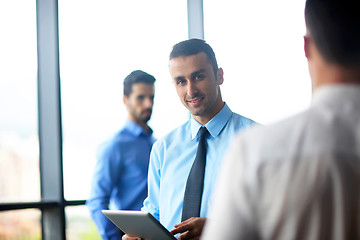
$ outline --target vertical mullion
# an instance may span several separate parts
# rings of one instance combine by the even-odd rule
[[[194,38],[204,39],[204,28],[203,7],[203,0],[189,0],[187,1],[188,15],[188,35],[189,39]]]
[[[43,239],[65,239],[65,216],[64,205],[63,182],[62,155],[61,115],[59,64],[58,14],[58,0],[37,0],[37,37],[38,59],[38,90],[39,124],[40,162],[41,192],[41,199],[47,201],[54,201],[58,202],[57,208],[45,209],[42,212],[42,225]]]

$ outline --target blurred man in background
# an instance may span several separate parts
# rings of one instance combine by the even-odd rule
[[[127,108],[128,114],[128,118],[125,124],[120,131],[115,134],[114,137],[103,143],[99,148],[95,170],[92,181],[90,197],[86,203],[90,211],[99,233],[104,240],[120,239],[123,234],[100,210],[112,208],[112,209],[131,210],[140,210],[147,195],[147,177],[150,151],[155,140],[152,135],[153,131],[147,124],[151,117],[153,107],[155,78],[151,75],[140,70],[136,70],[129,74],[124,80],[123,101]]]

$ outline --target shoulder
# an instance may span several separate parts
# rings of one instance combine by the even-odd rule
[[[224,127],[223,132],[227,134],[233,135],[237,133],[237,132],[241,130],[242,131],[250,127],[250,126],[254,126],[261,125],[249,118],[247,118],[243,116],[233,112],[231,112],[231,114],[227,120],[227,121]]]
[[[108,138],[99,145],[97,149],[98,153],[107,153],[121,150],[122,148],[126,148],[127,145],[131,144],[132,141],[134,141],[134,138],[131,134],[126,128],[122,128],[110,137]]]
[[[243,126],[255,125],[259,125],[260,124],[251,119],[243,116],[237,113],[233,112],[232,113],[230,120],[231,121],[237,123],[237,125],[244,127]]]
[[[186,135],[190,134],[190,121],[188,121],[186,122],[180,126],[174,129],[165,135],[161,137],[154,143],[153,148],[165,147],[172,143],[179,143]]]
[[[311,115],[309,111],[305,111],[280,121],[266,125],[259,124],[251,120],[250,124],[252,127],[244,129],[243,131],[238,131],[234,139],[234,142],[243,148],[246,149],[248,154],[252,154],[256,152],[257,156],[260,152],[263,156],[258,158],[263,160],[269,156],[282,158],[288,153],[293,150],[297,142],[301,142],[305,132],[309,125]]]
[[[226,155],[227,171],[232,171],[235,169],[243,174],[233,177],[237,179],[242,179],[249,183],[255,184],[258,182],[259,172],[268,171],[264,169],[269,169],[270,172],[288,170],[281,167],[284,162],[292,163],[294,159],[294,151],[300,151],[300,145],[297,145],[302,137],[301,133],[302,125],[306,122],[307,114],[302,113],[288,119],[264,126],[265,125],[257,125],[237,132],[232,140]]]

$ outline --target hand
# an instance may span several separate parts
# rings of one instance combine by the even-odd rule
[[[122,240],[141,240],[141,238],[135,236],[131,236],[126,234],[122,236]]]
[[[206,220],[206,218],[193,217],[189,219],[180,223],[181,224],[174,225],[175,229],[170,232],[174,235],[178,233],[182,234],[178,235],[178,239],[183,240],[196,240],[200,239],[201,234]]]

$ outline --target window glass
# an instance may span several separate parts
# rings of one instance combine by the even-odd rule
[[[206,0],[204,4],[204,30],[205,38],[214,48],[219,64],[224,70],[224,82],[222,86],[223,99],[228,102],[231,109],[238,113],[251,118],[263,124],[268,124],[301,111],[309,106],[311,97],[311,83],[303,50],[303,37],[305,33],[305,26],[303,14],[305,1],[296,1],[278,0],[270,1],[266,0],[252,1],[224,1]]]
[[[168,71],[168,58],[171,48],[174,44],[187,38],[187,10],[186,1],[180,0],[155,0],[151,1],[145,0],[123,1],[107,0],[103,1],[71,0],[59,1],[60,74],[61,80],[62,106],[63,145],[64,178],[65,199],[84,199],[88,197],[91,179],[95,162],[96,149],[100,143],[117,131],[127,117],[127,113],[122,101],[122,89],[123,79],[133,70],[140,69],[153,75],[157,79],[154,108],[152,117],[149,123],[153,129],[155,137],[160,137],[183,122],[188,118],[188,114],[178,99]]]
[[[91,219],[90,214],[86,206],[70,206],[65,208],[66,220],[66,235],[67,239],[72,240],[101,240],[100,236],[97,232],[96,227],[94,223]]]
[[[0,138],[0,202],[15,202],[40,201],[39,149],[37,123],[37,69],[36,36],[36,1],[18,0],[12,1],[0,1],[0,28],[1,32],[0,43]]]
[[[25,210],[1,211],[0,214],[0,239],[3,240],[26,239],[41,239],[41,211],[33,209],[29,209]]]

